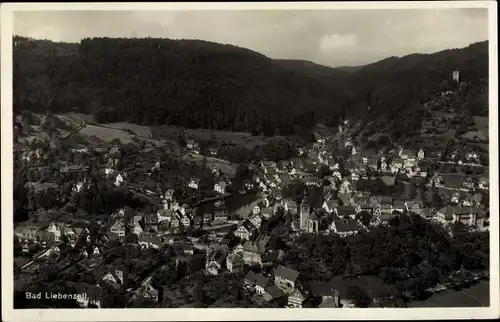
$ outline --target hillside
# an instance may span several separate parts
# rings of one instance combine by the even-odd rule
[[[480,42],[461,49],[451,49],[432,54],[414,54],[402,57],[390,57],[378,62],[360,67],[332,68],[301,60],[274,60],[255,52],[234,46],[195,40],[94,38],[84,40],[79,44],[54,43],[47,41],[37,41],[16,37],[14,51],[14,84],[15,108],[22,105],[23,109],[59,112],[71,110],[75,107],[82,112],[91,113],[98,122],[129,122],[144,125],[171,125],[218,130],[286,135],[314,127],[316,122],[334,126],[340,118],[347,117],[359,122],[359,133],[366,139],[375,134],[386,134],[395,143],[403,144],[408,140],[421,139],[422,119],[426,117],[425,105],[452,104],[457,117],[465,119],[464,112],[471,116],[488,117],[488,42]],[[456,70],[460,70],[460,84],[453,83],[451,74]],[[444,100],[440,98],[444,92],[452,92],[452,98]],[[434,106],[442,110],[452,106]]]
[[[242,48],[196,40],[94,38],[82,40],[80,44],[66,44],[37,41],[16,37],[14,49],[14,90],[16,110],[20,105],[24,109],[59,112],[72,110],[76,108],[83,112],[92,113],[98,122],[130,122],[145,125],[167,124],[187,127],[262,133],[266,135],[294,133],[302,128],[313,128],[317,120],[336,122],[346,106],[347,98],[314,78],[287,69],[261,54]]]
[[[274,61],[276,62],[285,68],[307,76],[315,79],[324,84],[328,86],[333,86],[337,85],[342,81],[346,79],[353,73],[363,67],[351,67],[347,66],[334,68],[318,64],[308,61],[300,60],[296,60],[278,59]]]
[[[459,123],[461,119],[469,119],[469,116],[488,117],[488,42],[479,42],[464,48],[447,50],[431,54],[413,54],[402,57],[390,57],[372,64],[348,70],[341,68],[331,68],[310,63],[297,61],[285,61],[285,65],[298,72],[312,77],[325,84],[329,84],[337,91],[344,93],[350,97],[349,107],[347,111],[347,117],[359,123],[358,134],[362,134],[365,139],[375,134],[386,134],[396,143],[404,143],[421,139],[422,121],[426,116],[432,119],[428,112],[431,107],[435,110],[449,110],[456,114],[454,118],[459,120],[455,125],[463,127],[468,125]],[[460,84],[454,83],[452,78],[453,71],[460,71]],[[447,92],[446,98],[441,97]]]

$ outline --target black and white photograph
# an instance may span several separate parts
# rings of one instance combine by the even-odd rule
[[[491,318],[499,316],[498,257],[498,83],[496,2],[427,2],[331,3],[218,3],[2,4],[2,275],[3,321],[163,320],[306,319],[370,318],[405,319],[448,317]]]

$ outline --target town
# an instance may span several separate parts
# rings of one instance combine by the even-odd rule
[[[362,254],[378,254],[380,262],[398,265],[396,253],[423,247],[411,244],[441,232],[450,238],[489,231],[488,161],[469,145],[450,145],[445,142],[438,149],[439,138],[433,138],[429,144],[387,147],[362,145],[358,121],[345,119],[337,128],[318,126],[314,133],[314,143],[290,145],[290,157],[262,155],[250,162],[237,164],[224,159],[224,146],[190,137],[185,131],[180,138],[167,140],[154,134],[142,136],[130,131],[134,142],[122,143],[118,138],[104,143],[78,132],[96,125],[80,119],[81,125],[66,125],[64,136],[57,124],[69,116],[22,113],[15,121],[14,181],[17,210],[24,219],[15,219],[15,285],[17,305],[51,307],[259,307],[303,308],[401,307],[427,292],[433,293],[487,277],[488,266],[483,259],[461,259],[461,269],[450,263],[438,273],[429,263],[434,257],[415,262],[415,269],[379,269]],[[452,128],[453,113],[436,104],[426,104],[434,127]],[[48,291],[83,295],[67,300],[30,302],[22,294]],[[39,128],[45,128],[49,136],[25,140]],[[390,250],[391,241],[383,242],[384,238],[409,244],[397,244]],[[467,243],[488,242],[471,236]],[[438,101],[453,93],[442,93]],[[408,261],[418,255],[409,252]],[[400,236],[405,232],[413,237]]]

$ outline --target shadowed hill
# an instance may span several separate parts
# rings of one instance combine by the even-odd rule
[[[160,124],[179,125],[191,128],[203,128],[255,132],[267,134],[290,134],[302,128],[312,128],[318,120],[336,121],[346,105],[347,97],[334,91],[315,79],[284,68],[265,56],[246,49],[197,40],[92,38],[83,40],[77,45],[77,51],[61,56],[62,49],[73,45],[33,41],[19,38],[14,48],[15,72],[15,94],[18,104],[23,104],[23,108],[67,111],[76,106],[85,112],[91,112],[99,122],[127,121],[140,124]]]

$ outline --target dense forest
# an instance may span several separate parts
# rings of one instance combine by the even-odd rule
[[[91,112],[98,122],[130,121],[134,123],[151,125],[158,124],[179,125],[189,128],[203,128],[285,135],[295,133],[297,129],[314,127],[318,119],[336,123],[347,105],[346,97],[314,79],[282,67],[263,55],[242,48],[196,40],[144,39],[120,39],[102,38],[84,39],[77,46],[18,38],[14,39],[14,82],[15,108],[61,111],[67,111],[76,108],[84,112]]]
[[[460,89],[457,94],[458,109],[474,116],[488,116],[488,42],[475,43],[465,48],[447,50],[432,54],[414,54],[402,57],[392,57],[361,67],[331,68],[304,61],[290,60],[274,60],[255,52],[234,46],[196,40],[96,38],[83,40],[78,44],[57,43],[14,37],[14,81],[15,109],[66,111],[76,108],[83,112],[92,113],[98,122],[126,121],[148,125],[167,124],[187,127],[286,135],[314,127],[317,122],[332,125],[346,117],[362,120],[369,133],[383,125],[388,135],[394,137],[415,135],[422,117],[421,105],[444,91]],[[451,75],[454,70],[460,71],[460,84],[454,84]]]
[[[341,68],[334,69],[312,63],[290,60],[279,61],[282,66],[311,77],[344,93],[350,98],[349,107],[346,111],[348,118],[362,121],[360,129],[365,131],[367,136],[382,132],[393,138],[404,139],[418,135],[424,111],[421,107],[427,102],[431,103],[444,92],[451,90],[454,94],[450,105],[459,115],[468,114],[475,116],[488,116],[488,41],[471,44],[466,48],[446,50],[431,54],[413,54],[402,57],[391,57],[363,67]],[[459,83],[452,82],[452,71],[460,71]]]

